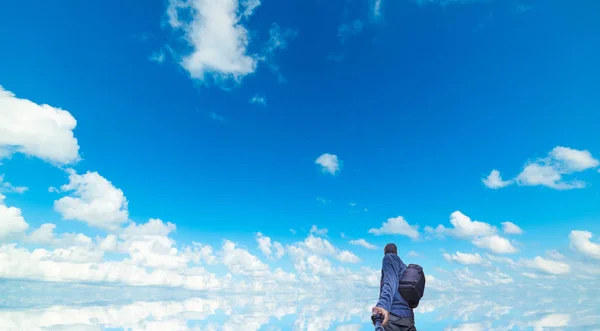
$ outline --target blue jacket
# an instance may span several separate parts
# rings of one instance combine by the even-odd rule
[[[414,318],[413,310],[411,309],[406,301],[400,294],[398,290],[399,280],[403,274],[407,267],[397,255],[392,253],[389,253],[384,256],[382,264],[382,283],[381,290],[378,302],[376,306],[380,307],[397,316],[402,317],[409,317]]]

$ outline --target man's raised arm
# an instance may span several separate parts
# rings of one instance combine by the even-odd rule
[[[383,271],[383,285],[379,299],[379,300],[376,306],[384,309],[389,313],[391,306],[394,294],[398,291],[398,287],[399,281],[398,277],[399,271],[398,269],[399,267],[394,261],[392,257],[388,254],[386,254],[383,259],[382,267]]]

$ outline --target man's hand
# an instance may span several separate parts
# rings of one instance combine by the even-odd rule
[[[382,325],[383,326],[387,325],[387,324],[389,320],[389,316],[390,316],[388,311],[380,307],[374,307],[372,310],[372,314],[381,314],[384,318]]]

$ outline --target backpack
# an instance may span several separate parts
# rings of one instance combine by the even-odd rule
[[[422,267],[416,264],[409,264],[401,277],[399,281],[398,290],[403,298],[406,300],[410,308],[413,309],[418,307],[420,300],[424,296],[425,282],[426,282],[424,273]],[[381,282],[381,287],[383,287],[383,271],[382,269]]]

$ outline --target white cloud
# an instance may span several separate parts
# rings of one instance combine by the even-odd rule
[[[70,182],[60,188],[64,192],[68,192],[73,191],[71,196],[67,196],[55,201],[54,206],[55,210],[60,213],[65,220],[75,220],[84,222],[91,226],[105,229],[114,230],[121,224],[128,220],[128,203],[122,191],[114,186],[107,180],[96,172],[88,172],[83,175],[78,175],[73,169],[68,170]]]
[[[375,19],[376,19],[381,16],[381,9],[382,1],[384,0],[371,0],[372,2],[372,14]]]
[[[185,39],[192,49],[191,53],[185,55],[181,61],[181,66],[186,69],[192,78],[204,80],[207,74],[211,74],[220,79],[227,79],[231,78],[238,80],[242,77],[254,72],[257,66],[257,60],[255,56],[248,54],[249,36],[248,31],[240,22],[240,11],[245,18],[251,16],[254,10],[260,5],[260,1],[244,1],[241,9],[237,0],[206,1],[200,0],[196,1],[170,0],[167,11],[170,26],[175,30],[182,32]]]
[[[4,206],[3,199],[5,197],[0,194],[0,240],[17,235],[21,234],[27,230],[29,226],[23,217],[19,208],[11,207]]]
[[[243,249],[237,248],[235,243],[225,240],[222,246],[221,258],[224,265],[226,265],[233,274],[237,274],[257,276],[266,274],[269,268],[267,264],[263,263],[260,259]]]
[[[544,186],[559,190],[583,188],[587,185],[583,182],[578,180],[564,181],[563,175],[579,172],[600,166],[600,161],[593,158],[590,152],[586,150],[579,150],[558,146],[549,153],[547,157],[538,159],[534,162],[528,162],[521,173],[517,176],[516,181],[520,186]]]
[[[548,274],[555,275],[561,275],[568,274],[571,268],[567,263],[543,258],[543,257],[538,256],[531,260],[527,260],[525,259],[520,262],[527,267],[533,268]]]
[[[490,236],[476,238],[472,240],[472,243],[478,247],[488,249],[497,254],[517,253],[515,252],[519,251],[505,238],[496,235]]]
[[[354,20],[351,24],[341,24],[338,28],[338,36],[341,42],[343,43],[347,42],[350,38],[359,34],[360,34],[363,28],[363,23],[362,21],[357,19],[358,20]]]
[[[454,261],[466,265],[482,265],[489,264],[489,262],[483,258],[478,254],[472,254],[466,253],[456,252],[456,254],[452,254],[444,253],[443,256],[448,262]]]
[[[513,260],[507,257],[501,257],[488,254],[486,254],[487,258],[492,261],[495,262],[502,263],[510,265],[514,265],[515,263]]]
[[[509,180],[505,181],[501,178],[500,173],[498,170],[492,170],[488,177],[482,179],[482,180],[486,187],[494,189],[502,188],[512,184],[514,182],[513,180]]]
[[[315,164],[317,164],[321,166],[322,171],[330,174],[335,175],[340,169],[340,162],[337,155],[329,154],[330,153],[325,153],[320,156],[316,159]]]
[[[285,251],[281,243],[277,242],[272,242],[270,237],[265,236],[259,232],[256,236],[257,242],[261,251],[266,257],[271,258],[273,257],[273,250],[275,250],[275,257],[280,258],[284,255]]]
[[[410,257],[418,257],[419,255],[418,253],[414,251],[410,251],[407,255]]]
[[[316,254],[323,255],[332,255],[336,253],[336,249],[328,240],[310,235],[304,240],[304,246],[308,248],[311,251]]]
[[[360,324],[344,324],[346,325],[341,325],[336,327],[335,331],[359,331],[363,329],[363,326]]]
[[[77,123],[74,117],[67,111],[44,104],[37,104],[26,99],[17,98],[14,94],[6,90],[0,86],[0,158],[9,156],[14,153],[22,153],[29,156],[33,156],[55,164],[70,164],[79,161],[79,145],[73,133]]]
[[[53,230],[56,228],[56,225],[51,223],[45,223],[47,224],[42,224],[39,228],[35,230],[29,235],[28,240],[34,243],[43,244],[52,244],[55,239]]]
[[[578,150],[559,146],[554,148],[550,153],[550,156],[555,160],[560,162],[557,167],[566,172],[573,172],[582,171],[600,166],[600,161],[592,157],[591,153],[586,150]]]
[[[319,196],[316,197],[317,202],[324,205],[325,204],[327,204],[331,202],[331,201]]]
[[[340,252],[336,255],[336,259],[342,262],[349,263],[357,263],[361,261],[361,259],[353,253],[347,250],[345,250]]]
[[[29,189],[26,187],[16,187],[11,184],[12,183],[6,182],[4,180],[4,174],[0,175],[0,193],[16,193],[21,194],[27,191]]]
[[[63,257],[69,257],[68,253],[59,259],[48,258],[50,252],[37,250],[32,252],[16,247],[14,243],[0,246],[0,277],[10,279],[24,279],[63,282],[93,282],[116,283],[138,286],[171,286],[202,290],[215,289],[221,288],[221,284],[214,275],[205,271],[201,267],[188,270],[189,275],[182,274],[172,271],[158,269],[151,272],[143,268],[123,262],[100,262],[92,263],[88,262],[82,263],[69,261]]]
[[[487,223],[476,221],[472,221],[470,218],[459,211],[455,211],[450,216],[450,222],[453,226],[453,228],[446,228],[442,225],[439,225],[435,230],[436,233],[443,234],[448,234],[460,238],[469,238],[494,235],[497,231],[497,228]]]
[[[148,59],[153,62],[155,62],[161,64],[163,63],[166,57],[165,58],[165,54],[163,50],[159,50],[151,54]]]
[[[521,274],[524,276],[532,279],[537,279],[540,277],[537,274],[533,273],[526,272]]]
[[[146,236],[166,236],[175,231],[176,229],[176,225],[170,222],[165,223],[159,219],[151,219],[146,223],[138,225],[134,223],[129,224],[126,228],[121,231],[121,236],[126,238]]]
[[[491,278],[493,284],[510,284],[514,282],[513,278],[506,274],[501,272],[497,270],[493,272],[489,272],[485,273]]]
[[[245,17],[250,17],[253,13],[255,9],[261,5],[261,1],[259,0],[241,0],[242,7],[244,8],[243,15]]]
[[[506,234],[521,234],[523,233],[522,229],[515,224],[511,222],[503,222],[502,224],[503,228],[503,232]]]
[[[253,104],[259,104],[263,106],[267,106],[267,100],[265,96],[262,96],[257,94],[252,97],[249,102]]]
[[[404,235],[412,239],[416,239],[419,237],[418,226],[412,226],[401,216],[393,218],[389,218],[386,222],[384,222],[381,228],[377,229],[374,228],[369,230],[369,233],[376,235],[384,235],[388,234],[393,235]]]
[[[533,327],[535,331],[543,331],[549,328],[555,328],[564,327],[569,325],[570,318],[570,314],[549,314],[538,320],[529,325]]]
[[[600,259],[600,244],[591,242],[593,235],[590,231],[586,231],[572,230],[569,236],[570,243],[572,248],[588,257],[596,259]]]
[[[210,112],[208,116],[213,120],[221,122],[224,122],[225,120],[226,119],[222,116],[218,115],[214,112]]]
[[[363,239],[360,239],[356,240],[352,240],[348,242],[352,245],[356,245],[361,246],[367,249],[373,250],[377,249],[377,246],[369,243],[365,240]]]
[[[310,234],[313,234],[321,236],[326,236],[328,232],[328,229],[322,228],[324,229],[319,229],[316,225],[312,225],[311,229],[310,230]]]
[[[486,326],[482,323],[464,323],[462,324],[461,324],[456,327],[448,327],[444,330],[446,331],[482,331],[487,330]]]

